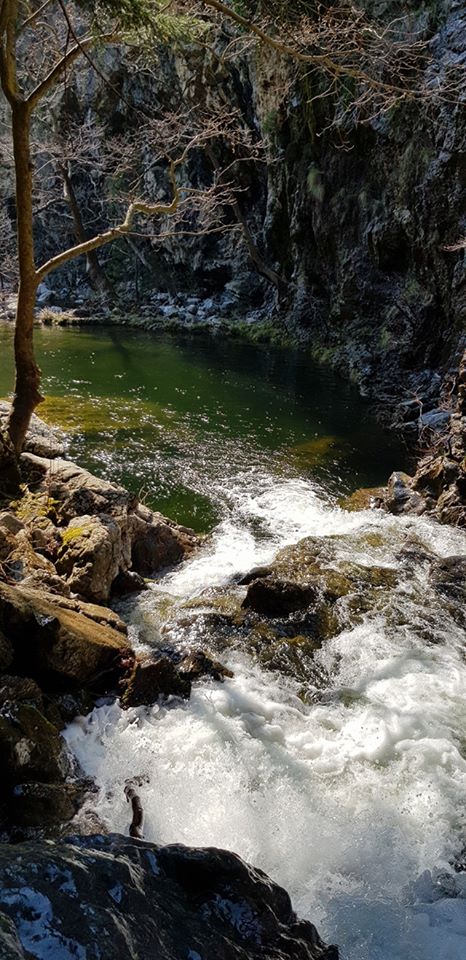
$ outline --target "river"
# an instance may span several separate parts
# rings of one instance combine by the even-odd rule
[[[337,563],[391,568],[398,577],[376,606],[324,644],[312,660],[324,683],[270,670],[238,641],[226,646],[221,659],[235,672],[225,683],[199,682],[189,702],[176,701],[122,712],[117,704],[105,703],[67,728],[67,744],[100,788],[84,815],[91,830],[96,817],[112,830],[127,831],[129,816],[122,789],[127,778],[137,778],[146,816],[145,837],[157,842],[223,846],[233,849],[288,888],[297,912],[312,919],[325,939],[339,944],[343,960],[460,960],[466,953],[466,874],[451,867],[464,845],[466,810],[466,675],[464,631],[458,611],[436,592],[428,576],[429,558],[466,553],[466,535],[421,519],[394,518],[379,511],[346,512],[337,498],[358,486],[382,483],[392,468],[402,466],[403,450],[374,423],[369,409],[352,388],[312,364],[302,353],[206,340],[185,341],[110,331],[39,331],[38,340],[48,399],[45,410],[69,432],[70,454],[101,474],[126,483],[178,520],[209,534],[200,552],[182,566],[156,579],[146,592],[121,604],[134,643],[141,648],[209,646],[215,639],[211,616],[245,593],[237,577],[259,563],[269,562],[281,547],[310,535],[332,544]]]

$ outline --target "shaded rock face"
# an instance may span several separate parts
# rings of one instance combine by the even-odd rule
[[[118,675],[119,665],[127,653],[126,628],[116,615],[104,609],[53,595],[0,583],[0,623],[11,644],[13,652],[12,668],[18,671],[27,671],[28,675],[51,687],[63,682],[77,686],[84,683],[90,683],[103,673]]]
[[[231,678],[233,673],[219,662],[211,658],[203,650],[194,650],[177,662],[166,655],[156,659],[137,662],[128,678],[123,680],[121,685],[124,689],[120,701],[123,708],[153,704],[161,697],[170,697],[189,698],[193,682],[204,677],[223,682],[226,677]]]
[[[464,110],[449,97],[431,109],[424,102],[407,102],[385,113],[375,109],[372,117],[349,108],[345,83],[335,98],[317,96],[328,89],[328,78],[290,72],[290,65],[267,47],[219,67],[219,54],[230,39],[228,30],[205,49],[193,49],[186,57],[164,49],[159,51],[157,70],[147,74],[125,71],[118,56],[109,52],[105,65],[108,87],[84,70],[69,81],[76,84],[76,101],[112,133],[131,130],[135,120],[131,102],[150,112],[177,110],[180,102],[203,100],[210,110],[227,102],[266,143],[268,163],[248,164],[235,173],[244,189],[239,203],[251,235],[266,262],[283,280],[280,307],[276,311],[276,290],[254,271],[246,240],[242,235],[170,240],[154,251],[147,242],[142,249],[147,265],[143,280],[148,295],[183,292],[210,299],[212,294],[225,294],[228,313],[242,315],[252,327],[257,320],[275,329],[284,323],[289,332],[308,339],[314,349],[356,379],[365,392],[389,404],[389,393],[413,406],[405,409],[410,425],[416,420],[421,399],[423,416],[436,410],[443,373],[454,353],[465,320],[466,290],[463,254],[442,249],[464,235]],[[443,77],[448,70],[466,63],[466,18],[462,0],[445,0],[428,4],[415,1],[399,6],[398,29],[412,30],[416,38],[427,39],[434,62],[429,75]],[[146,188],[156,196],[165,185],[163,170],[154,170],[149,154],[139,158]],[[212,167],[200,156],[184,174],[192,186],[210,182]],[[394,17],[393,4],[361,2],[383,27]],[[38,236],[45,258],[52,253],[54,210]],[[81,204],[92,209],[92,185],[83,177],[75,185]],[[159,309],[187,320],[189,304],[180,310],[165,302]],[[63,274],[50,277],[51,284],[63,285]],[[108,255],[116,261],[119,254],[114,247]]]
[[[312,923],[296,919],[287,893],[260,871],[249,866],[232,853],[214,849],[199,850],[178,846],[159,847],[136,840],[113,835],[73,838],[61,843],[46,841],[40,846],[33,844],[0,847],[0,954],[6,957],[31,958],[54,954],[58,957],[98,957],[102,960],[143,960],[260,960],[339,960],[337,947],[324,945]]]
[[[428,514],[441,522],[457,526],[466,527],[466,351],[462,357],[454,382],[456,401],[456,408],[440,436],[436,440],[431,452],[421,460],[413,477],[400,473],[395,473],[390,477],[384,500],[386,508],[394,514]]]

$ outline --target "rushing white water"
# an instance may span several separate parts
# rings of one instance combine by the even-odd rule
[[[139,777],[147,840],[229,847],[265,870],[290,891],[297,912],[314,920],[323,938],[340,944],[342,958],[361,960],[462,960],[466,953],[466,873],[455,873],[449,863],[461,850],[466,827],[465,692],[464,632],[429,586],[423,566],[403,578],[381,607],[324,645],[315,657],[331,678],[323,691],[303,703],[298,682],[262,668],[236,645],[225,658],[236,675],[224,683],[198,683],[189,702],[176,701],[122,712],[117,704],[103,706],[67,729],[68,744],[100,789],[92,808],[111,830],[127,831],[129,817],[123,791],[125,779]],[[175,627],[182,603],[274,556],[278,549],[307,535],[337,538],[339,557],[367,565],[399,566],[398,552],[408,542],[442,556],[466,553],[465,535],[421,520],[395,519],[378,512],[347,513],[330,505],[305,480],[276,478],[255,472],[228,483],[229,512],[198,556],[165,577],[134,602],[130,613],[135,640],[143,626],[145,643],[159,643],[161,622],[172,620],[180,644],[187,644],[186,633]],[[201,626],[195,640],[202,642]]]

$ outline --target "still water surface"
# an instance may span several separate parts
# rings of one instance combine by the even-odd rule
[[[311,361],[304,352],[252,345],[219,338],[157,336],[115,328],[79,330],[40,328],[34,333],[46,400],[37,411],[40,416],[63,427],[70,436],[69,456],[98,474],[123,483],[173,519],[205,532],[231,508],[227,487],[246,471],[253,491],[255,471],[267,462],[277,475],[310,477],[332,496],[385,482],[390,471],[406,462],[406,454],[397,441],[376,424],[369,405],[360,398],[356,389]],[[10,393],[13,382],[11,328],[0,324],[0,396]]]

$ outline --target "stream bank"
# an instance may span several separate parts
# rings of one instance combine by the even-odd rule
[[[61,332],[56,330],[55,347],[44,359],[55,364],[53,385],[56,405],[60,374],[66,386],[61,408],[91,428],[81,449],[97,459],[103,474],[136,451],[144,472],[156,452],[159,489],[163,457],[171,473],[194,467],[186,476],[193,495],[208,490],[217,512],[209,535],[176,568],[161,570],[142,592],[120,598],[112,615],[94,599],[118,632],[119,665],[127,678],[135,659],[178,666],[200,650],[216,669],[191,681],[191,697],[165,697],[122,705],[115,698],[117,677],[98,693],[114,691],[112,698],[71,705],[64,733],[69,752],[94,791],[83,797],[73,829],[88,835],[128,830],[127,781],[136,782],[146,816],[145,837],[158,846],[183,841],[188,847],[215,846],[234,850],[289,890],[298,913],[316,923],[325,941],[340,943],[350,959],[434,958],[445,941],[453,959],[462,957],[462,876],[464,765],[464,533],[421,516],[394,516],[375,508],[347,512],[337,506],[337,496],[354,488],[362,473],[376,483],[385,476],[383,464],[373,464],[372,438],[366,466],[356,441],[377,436],[343,383],[324,380],[309,400],[313,381],[304,369],[305,390],[300,404],[301,358],[288,352],[262,355],[265,370],[281,377],[278,395],[261,381],[253,355],[254,391],[248,394],[244,347],[239,355],[243,372],[236,402],[232,378],[220,355],[213,371],[194,353],[196,377],[179,376],[181,421],[172,395],[161,397],[154,417],[149,397],[134,396],[131,377],[118,397],[121,368],[111,367],[112,393],[83,403],[83,386],[57,350]],[[65,562],[59,578],[95,592],[82,522],[67,517],[66,504],[82,517],[93,515],[79,468],[61,464],[56,447],[43,480],[52,526],[65,506],[64,530],[76,530],[64,546],[76,559],[76,571]],[[154,371],[147,338],[107,343],[97,339],[90,354],[88,332],[76,331],[77,369],[100,378],[99,361],[127,364],[141,386],[147,365]],[[138,496],[86,475],[98,507],[127,534]],[[54,650],[58,617],[70,617],[75,598],[58,597],[52,623],[49,609],[37,609],[26,628],[40,634],[46,651]],[[329,424],[320,411],[344,423],[345,435],[328,445]],[[156,380],[160,391],[173,345],[171,340]],[[142,433],[135,438],[132,410],[138,410]],[[31,739],[31,723],[27,731],[14,727],[21,741]],[[50,748],[49,763],[62,764],[62,756]],[[284,369],[292,376],[291,398],[285,388]],[[112,533],[113,525],[97,524],[100,535]],[[64,468],[72,483],[69,492],[60,478]],[[83,436],[68,434],[68,445],[82,443]],[[26,453],[26,462],[36,465],[37,453]],[[46,708],[36,702],[33,719]],[[31,685],[22,694],[31,701]]]

